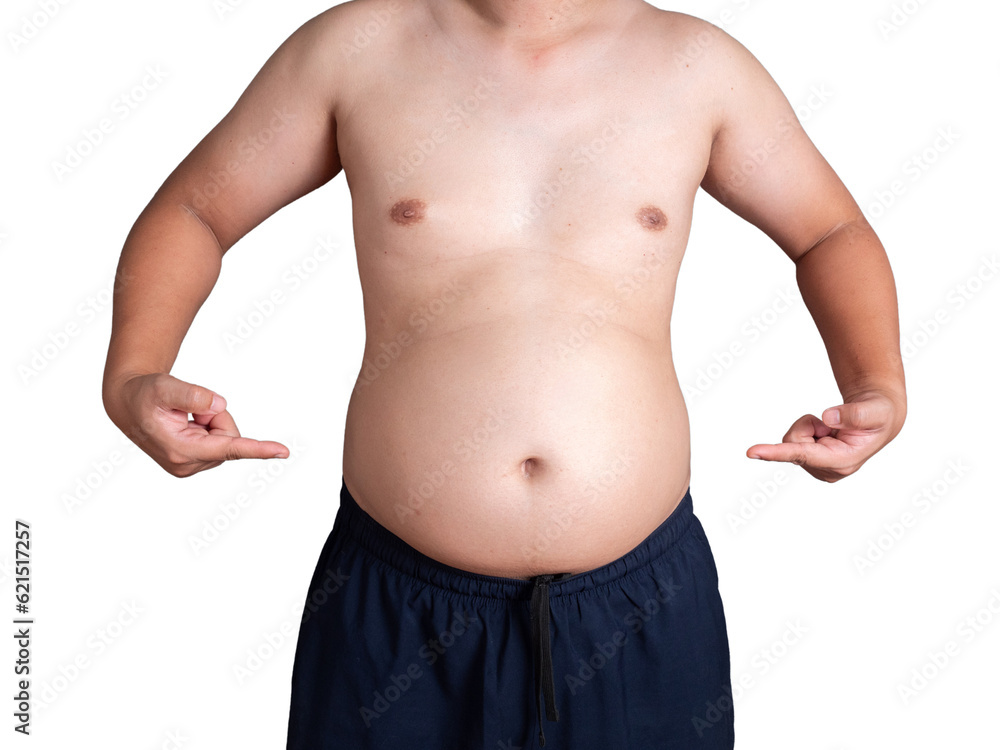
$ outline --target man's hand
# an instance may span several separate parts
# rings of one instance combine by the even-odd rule
[[[781,444],[757,444],[748,449],[747,456],[764,460],[790,462],[801,466],[810,474],[820,480],[832,483],[852,474],[899,433],[905,418],[905,406],[899,398],[882,391],[869,391],[852,396],[845,404],[824,410],[822,420],[808,413],[796,421],[784,436]]]
[[[219,465],[224,461],[245,458],[287,458],[289,449],[276,441],[260,441],[242,437],[222,397],[206,388],[184,382],[166,373],[155,373],[130,377],[119,385],[105,402],[108,413],[117,426],[139,447],[169,473],[178,477],[185,477]]]

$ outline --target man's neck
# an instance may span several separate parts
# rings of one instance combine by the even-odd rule
[[[441,12],[443,24],[458,32],[478,31],[513,47],[536,48],[553,46],[571,38],[598,19],[605,16],[613,5],[631,9],[636,4],[627,0],[434,0],[434,10]]]

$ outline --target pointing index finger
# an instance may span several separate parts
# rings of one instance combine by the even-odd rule
[[[244,437],[234,437],[216,434],[206,436],[196,442],[191,449],[192,457],[198,460],[207,461],[223,460],[287,458],[290,452],[287,447],[277,441],[260,441]]]
[[[823,446],[813,442],[787,442],[779,444],[760,444],[752,446],[747,452],[747,457],[768,461],[773,461],[793,463],[800,466],[807,465],[820,465],[826,450]]]

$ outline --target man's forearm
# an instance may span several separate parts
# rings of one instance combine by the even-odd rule
[[[190,209],[180,203],[154,199],[137,220],[126,240],[118,266],[118,282],[114,295],[111,338],[104,377],[104,393],[106,403],[109,394],[121,380],[130,375],[171,371],[182,341],[196,314],[216,283],[221,267],[222,251],[214,235]]]
[[[876,390],[889,394],[904,413],[906,400],[904,374],[900,351],[897,297],[893,276],[884,248],[867,221],[860,218],[839,228],[797,260],[796,276],[803,299],[814,320],[826,346],[835,378],[845,400],[860,393]]]

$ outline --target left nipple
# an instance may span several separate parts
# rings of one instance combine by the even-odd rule
[[[641,208],[636,214],[636,218],[640,225],[646,229],[653,231],[661,231],[666,228],[668,223],[667,218],[662,210],[654,206],[648,205]]]

